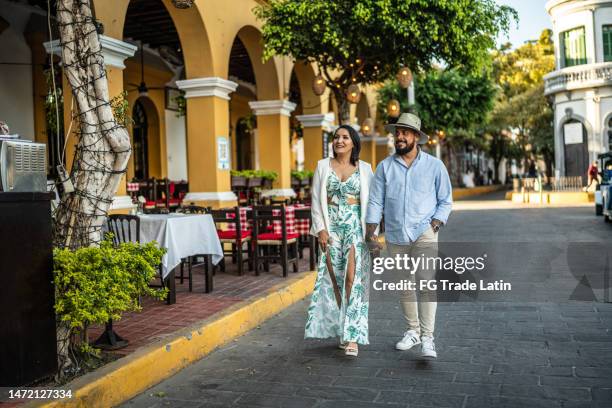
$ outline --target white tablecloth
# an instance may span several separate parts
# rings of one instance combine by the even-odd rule
[[[207,214],[203,215],[170,214],[164,215],[149,214],[140,216],[140,241],[144,243],[155,241],[163,248],[167,248],[167,252],[162,259],[162,274],[165,279],[170,271],[180,264],[182,258],[194,255],[212,255],[212,264],[217,264],[223,257],[223,250],[217,234],[216,228],[211,215]]]

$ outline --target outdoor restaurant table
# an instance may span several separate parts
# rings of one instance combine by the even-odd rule
[[[311,207],[302,204],[285,205],[286,213],[287,234],[297,233],[301,235],[308,235],[310,228],[310,221],[306,219],[295,219],[295,209],[307,209]],[[241,229],[245,231],[253,229],[247,219],[247,212],[252,210],[252,206],[240,207],[240,215]],[[279,220],[273,222],[274,233],[279,234],[282,232],[282,222]],[[235,224],[227,224],[227,230],[235,230]],[[280,210],[274,210],[274,215],[280,215]]]
[[[223,257],[223,250],[211,215],[205,214],[172,214],[145,214],[139,215],[140,221],[140,241],[144,243],[155,241],[163,248],[167,248],[167,252],[162,259],[162,275],[164,279],[177,266],[181,264],[181,259],[196,255],[212,255],[212,264],[217,264]]]

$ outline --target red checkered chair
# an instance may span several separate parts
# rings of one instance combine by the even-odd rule
[[[244,268],[244,263],[248,263],[249,270],[252,270],[253,263],[252,260],[252,249],[250,244],[252,238],[251,229],[243,229],[240,217],[239,207],[235,207],[230,209],[221,209],[217,210],[209,209],[209,214],[212,215],[214,221],[217,226],[217,233],[222,244],[231,244],[231,251],[224,249],[224,255],[231,255],[233,262],[238,264],[238,274],[242,276]],[[231,230],[226,230],[220,229],[221,224],[234,224],[235,228]],[[221,265],[223,271],[225,268],[225,259]]]
[[[270,262],[279,262],[283,270],[283,276],[287,278],[289,265],[293,265],[293,271],[298,272],[298,242],[299,234],[295,233],[288,233],[287,229],[286,210],[284,205],[279,206],[257,206],[253,207],[253,226],[254,266],[256,275],[259,275],[259,266],[262,261],[266,270],[268,270]],[[280,232],[270,231],[269,227],[273,225],[275,221],[280,221],[281,227]]]

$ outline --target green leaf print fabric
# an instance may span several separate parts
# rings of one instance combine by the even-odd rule
[[[330,236],[329,253],[334,274],[342,295],[342,303],[340,309],[337,305],[330,276],[327,270],[327,254],[322,254],[318,267],[318,274],[308,311],[305,333],[305,338],[322,338],[339,337],[341,342],[355,342],[359,344],[368,344],[369,279],[369,252],[363,238],[361,219],[361,209],[359,204],[348,205],[348,196],[359,198],[360,188],[359,170],[352,174],[347,181],[342,182],[332,169],[327,180],[328,208],[330,224],[328,232]],[[355,275],[348,303],[345,291],[345,278],[351,245],[355,247]]]

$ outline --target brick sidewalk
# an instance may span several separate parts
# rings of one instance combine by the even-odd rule
[[[176,304],[168,305],[163,301],[146,298],[142,301],[143,310],[140,312],[126,313],[121,320],[113,322],[114,329],[120,336],[130,341],[129,345],[125,348],[112,352],[121,355],[128,355],[140,347],[153,341],[170,335],[174,332],[199,321],[203,320],[240,302],[262,293],[277,284],[283,282],[282,271],[279,265],[270,265],[270,272],[261,272],[260,276],[255,276],[253,271],[247,271],[240,277],[237,273],[237,265],[232,264],[229,256],[226,260],[226,272],[218,271],[214,277],[214,290],[208,294],[204,293],[204,274],[203,267],[194,267],[193,272],[193,292],[188,292],[188,279],[181,285],[180,280],[176,280],[177,300]],[[298,274],[309,270],[308,249],[304,253],[304,259],[300,259]],[[103,332],[103,327],[98,326],[90,328],[89,337],[92,342]],[[289,276],[294,275],[291,271]]]

